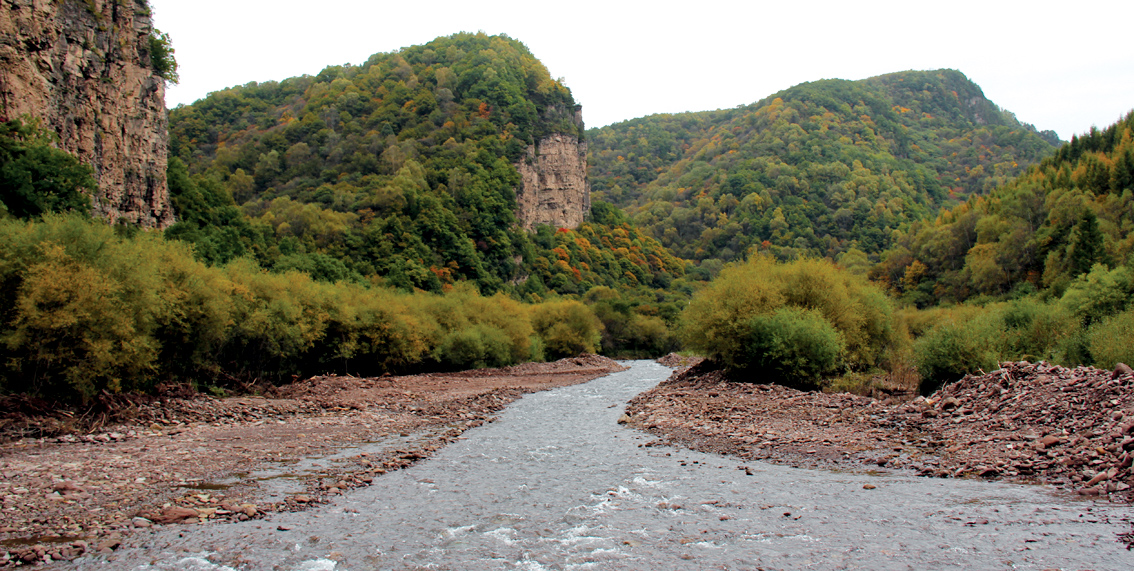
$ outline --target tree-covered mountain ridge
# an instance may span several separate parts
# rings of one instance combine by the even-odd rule
[[[899,72],[858,81],[831,79],[800,84],[752,104],[734,109],[649,116],[588,131],[590,175],[596,198],[625,207],[632,219],[682,258],[733,260],[755,246],[787,258],[803,254],[837,257],[849,253],[860,262],[891,245],[895,231],[974,194],[983,194],[1021,174],[1027,166],[1051,154],[1059,140],[1052,131],[1040,132],[988,100],[981,89],[957,70]]]
[[[389,53],[376,54],[361,65],[330,66],[318,74],[230,88],[170,112],[171,155],[184,163],[187,173],[172,178],[181,221],[169,234],[194,243],[203,259],[219,264],[242,255],[253,255],[264,267],[305,270],[320,278],[373,278],[406,289],[437,291],[456,282],[472,281],[484,292],[515,291],[522,295],[543,294],[547,286],[564,293],[584,292],[593,287],[666,283],[685,268],[656,242],[621,224],[528,234],[517,217],[517,195],[522,181],[518,167],[540,166],[539,143],[555,135],[581,141],[584,135],[580,111],[570,92],[521,42],[502,35],[460,33]],[[574,189],[585,189],[582,156]]]

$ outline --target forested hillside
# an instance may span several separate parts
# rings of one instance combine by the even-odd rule
[[[577,231],[548,229],[534,240],[517,225],[515,191],[521,180],[514,165],[531,145],[553,132],[582,137],[582,123],[571,93],[519,42],[504,36],[457,34],[393,53],[377,54],[360,66],[333,66],[318,74],[228,89],[171,112],[171,186],[180,221],[168,235],[196,244],[199,258],[219,264],[249,253],[267,268],[304,270],[319,279],[377,280],[404,289],[438,290],[461,281],[473,282],[485,294],[503,290],[542,294],[547,286],[568,293],[583,292],[595,285],[648,285],[682,275],[685,265],[631,227],[591,225]],[[562,247],[590,241],[573,254]]]
[[[986,193],[1052,152],[1059,141],[1052,132],[1040,133],[986,99],[978,86],[954,70],[900,72],[860,81],[825,80],[802,84],[738,109],[645,117],[589,131],[590,171],[595,196],[626,208],[634,221],[682,258],[734,260],[754,245],[786,259],[805,254],[835,257],[848,253],[857,265],[892,244],[894,231],[971,195]]]
[[[979,294],[999,295],[1018,287],[1026,291],[1050,288],[1059,296],[1072,281],[1099,263],[1110,266],[1129,264],[1134,242],[1134,116],[1130,115],[1103,130],[1094,129],[1059,149],[1055,154],[987,196],[975,197],[929,221],[917,223],[886,252],[884,261],[874,271],[875,278],[915,303],[924,304],[940,299],[960,301]]]

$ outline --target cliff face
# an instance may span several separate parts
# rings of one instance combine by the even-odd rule
[[[586,178],[586,144],[573,135],[553,134],[539,141],[536,147],[528,147],[526,159],[516,166],[522,177],[522,184],[517,194],[517,217],[525,229],[532,230],[537,224],[547,224],[556,228],[575,228],[579,226],[590,209],[590,190]]]
[[[42,126],[59,134],[61,147],[93,167],[100,189],[92,199],[94,212],[111,220],[122,218],[145,226],[163,228],[174,222],[166,180],[168,136],[163,79],[155,75],[150,64],[149,41],[152,25],[146,0],[0,0],[0,120],[28,115],[39,118]]]

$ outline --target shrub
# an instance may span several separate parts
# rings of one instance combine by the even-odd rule
[[[930,394],[945,383],[954,381],[968,373],[978,369],[993,370],[998,366],[998,346],[1002,332],[995,317],[986,313],[973,318],[949,318],[935,326],[916,342],[914,348],[918,370],[921,376],[921,393]]]
[[[532,325],[536,334],[540,339],[546,358],[553,359],[576,356],[581,353],[595,353],[601,343],[601,323],[591,310],[581,302],[570,300],[558,300],[541,303],[532,308]]]
[[[1077,334],[1081,327],[1080,321],[1060,304],[1044,303],[1034,297],[1015,300],[998,308],[996,312],[1002,322],[1004,330],[1001,346],[1003,354],[1001,360],[1026,360],[1031,361],[1046,360],[1063,363],[1063,355],[1060,349],[1065,340]]]
[[[437,351],[441,362],[449,368],[457,370],[462,369],[505,366],[512,363],[511,342],[507,335],[499,329],[488,325],[476,325],[469,328],[450,332],[443,340]]]
[[[87,194],[98,189],[92,174],[92,169],[70,154],[52,146],[55,135],[39,128],[37,123],[24,123],[18,119],[0,123],[0,216],[6,214],[21,218],[36,218],[46,213],[72,211],[84,214],[90,213],[91,203]]]
[[[163,306],[160,299],[161,281],[157,266],[152,261],[155,251],[161,251],[163,244],[143,236],[136,240],[119,239],[111,227],[76,216],[47,215],[41,223],[6,222],[0,230],[0,278],[5,288],[1,336],[8,389],[49,398],[86,401],[102,391],[141,389],[153,378],[160,344],[153,338]]]
[[[808,259],[779,264],[771,258],[757,256],[744,263],[725,268],[716,279],[694,297],[682,314],[682,335],[688,348],[735,367],[754,362],[750,347],[753,318],[767,316],[786,306],[808,311],[816,318],[824,320],[838,335],[843,347],[833,367],[823,363],[821,368],[827,372],[841,367],[850,370],[864,370],[880,364],[894,338],[892,309],[884,294],[861,278],[839,268],[829,261]],[[803,314],[794,314],[796,324],[807,324],[807,331],[820,330],[814,317],[797,317]],[[782,368],[786,370],[793,366],[785,363]],[[786,320],[786,313],[776,320]]]
[[[1134,285],[1130,270],[1122,266],[1111,271],[1101,264],[1096,264],[1090,272],[1075,279],[1068,287],[1060,299],[1060,304],[1081,319],[1085,325],[1097,322],[1108,316],[1120,312],[1127,306],[1134,291]]]
[[[749,370],[758,374],[767,374],[777,380],[795,384],[813,383],[822,377],[835,371],[842,361],[846,347],[838,331],[818,311],[791,307],[783,307],[766,314],[755,315],[747,323],[748,332],[745,341],[745,351],[729,362],[730,366]]]
[[[1086,335],[1087,346],[1095,366],[1107,369],[1112,369],[1120,362],[1128,364],[1134,363],[1134,310],[1129,310],[1123,313],[1106,318],[1100,323],[1090,328]]]

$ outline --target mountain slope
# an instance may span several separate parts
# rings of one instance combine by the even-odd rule
[[[408,289],[438,290],[458,281],[473,281],[486,293],[519,286],[532,272],[573,284],[563,288],[583,291],[596,284],[618,285],[626,280],[623,261],[639,269],[648,284],[658,272],[683,271],[674,260],[651,266],[647,258],[630,260],[614,251],[614,263],[593,265],[588,272],[564,270],[561,280],[535,263],[556,257],[521,229],[516,212],[521,176],[516,167],[537,163],[540,142],[556,135],[579,144],[583,134],[580,110],[567,87],[555,80],[523,44],[506,36],[462,33],[370,58],[363,66],[331,66],[317,75],[232,88],[171,112],[172,154],[188,165],[174,191],[181,221],[169,234],[197,244],[199,255],[214,263],[251,253],[266,267],[303,270],[327,279],[366,278]],[[662,250],[654,241],[646,249]]]
[[[1095,263],[1129,265],[1134,248],[1134,112],[1103,130],[1094,129],[1062,146],[1051,156],[987,196],[976,197],[952,209],[943,212],[934,220],[917,223],[885,253],[883,262],[873,270],[874,277],[915,303],[926,304],[938,299],[962,300],[977,294],[1000,294],[1020,286],[1030,289],[1053,288],[1057,296],[1075,278],[1091,270]]]
[[[788,258],[804,253],[834,256],[853,248],[875,254],[892,242],[894,230],[931,215],[941,206],[1004,183],[1053,150],[1054,133],[1038,133],[986,99],[979,88],[957,71],[902,72],[859,81],[825,80],[798,85],[749,106],[728,110],[652,116],[589,131],[590,171],[595,196],[627,208],[635,221],[678,255],[691,259],[736,258],[755,244]]]

